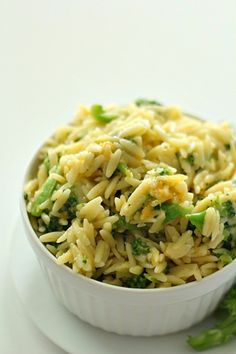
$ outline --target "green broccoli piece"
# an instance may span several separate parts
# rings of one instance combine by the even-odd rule
[[[222,248],[216,248],[213,250],[212,251],[214,254],[215,255],[218,257],[219,257],[225,254],[230,254],[230,251],[225,248],[221,247]]]
[[[23,195],[25,201],[28,202],[29,198],[27,193],[25,191]]]
[[[76,207],[78,203],[78,201],[76,196],[72,191],[68,199],[61,209],[60,208],[60,212],[66,212],[69,219],[74,219],[76,216]]]
[[[230,256],[232,255],[226,254],[224,254],[219,257],[219,258],[223,263],[225,265],[230,264],[233,260],[234,259]]]
[[[137,99],[135,102],[136,105],[140,107],[141,106],[153,105],[158,106],[164,106],[161,103],[155,100],[151,100],[143,98],[139,98],[141,99]]]
[[[228,314],[232,316],[236,316],[236,285],[229,290],[221,303],[219,308],[228,312]]]
[[[170,203],[166,202],[161,205],[161,209],[165,211],[165,218],[164,223],[166,224],[176,219],[177,217],[184,216],[188,213],[190,212],[190,208],[185,208],[180,205],[176,203]]]
[[[110,115],[103,109],[102,105],[96,104],[91,107],[91,113],[93,117],[93,118],[102,123],[108,123],[117,118],[117,116],[111,115]]]
[[[202,231],[205,218],[206,212],[207,211],[203,211],[198,213],[187,214],[185,215],[186,217],[190,222],[193,225],[200,231]]]
[[[150,249],[150,248],[146,242],[140,238],[137,238],[133,240],[131,244],[132,248],[132,253],[134,256],[138,256],[140,255],[149,253]]]
[[[214,200],[213,206],[219,211],[221,219],[222,218],[231,218],[235,216],[236,214],[233,203],[229,200],[225,202],[221,202],[223,201],[218,197]]]
[[[225,222],[224,224],[223,235],[224,239],[223,237],[223,248],[230,250],[231,250],[233,246],[234,248],[233,242],[234,244],[232,235],[231,233],[231,230],[233,226],[231,226],[227,223],[229,222]]]
[[[196,336],[190,336],[187,340],[188,344],[197,351],[201,351],[217,346],[221,345],[227,342],[231,339],[236,335],[236,286],[230,289],[224,298],[219,308],[221,310],[224,312],[224,320],[216,325],[212,328],[207,330]]]
[[[39,194],[36,197],[32,204],[31,213],[31,215],[38,217],[42,215],[43,210],[40,209],[40,205],[52,196],[54,190],[55,190],[57,183],[58,182],[54,179],[49,177],[45,182],[41,188],[41,190]]]
[[[214,248],[213,253],[220,258],[218,259],[221,260],[224,264],[225,265],[231,263],[234,257],[232,253],[228,249],[224,248],[217,248],[219,249],[215,249]]]
[[[156,172],[161,176],[166,175],[170,175],[171,173],[170,169],[169,169],[166,167],[161,166],[157,166],[155,169]]]
[[[130,176],[131,175],[131,171],[128,169],[127,165],[126,165],[123,163],[118,163],[117,168],[118,171],[122,173],[122,174],[126,176]]]
[[[232,218],[236,215],[235,210],[233,204],[233,203],[229,200],[227,201],[223,203],[222,202],[222,206],[221,210],[219,210],[221,218],[222,217]]]
[[[230,143],[225,144],[224,146],[226,150],[230,150],[231,148],[231,147]]]
[[[114,224],[114,228],[123,230],[127,230],[131,231],[133,230],[137,230],[137,226],[135,224],[131,224],[127,222],[126,221],[125,217],[124,216],[120,216],[118,221]]]
[[[188,155],[186,161],[187,159],[187,161],[192,167],[194,164],[194,160],[195,162],[194,155],[192,154],[190,155]]]
[[[48,225],[45,225],[46,232],[62,231],[63,230],[63,226],[59,223],[59,218],[54,216],[50,216],[50,221]]]
[[[227,254],[230,254],[230,251],[229,250],[222,247],[223,248],[217,248],[212,251],[214,254],[214,255],[219,256]]]
[[[83,264],[87,264],[88,259],[87,258],[86,256],[83,256],[82,261]]]
[[[212,206],[218,210],[220,211],[222,208],[222,202],[219,196],[218,195],[214,201],[213,200]]]
[[[124,285],[127,287],[132,288],[146,288],[150,283],[150,282],[145,276],[141,275],[132,275],[134,276],[130,277],[124,281]]]
[[[50,162],[48,154],[47,153],[44,159],[43,163],[48,173],[50,171],[51,165],[50,167]]]

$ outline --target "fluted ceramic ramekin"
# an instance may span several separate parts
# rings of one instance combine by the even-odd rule
[[[22,195],[21,200],[21,212],[27,237],[37,257],[41,267],[57,299],[71,312],[92,325],[115,333],[128,335],[141,336],[161,335],[179,331],[187,328],[199,322],[212,313],[225,293],[234,283],[236,272],[236,260],[215,273],[208,276],[199,282],[194,282],[169,288],[153,289],[134,289],[110,285],[91,279],[79,274],[75,274],[66,266],[57,265],[55,258],[39,240],[30,223],[26,208],[25,202]],[[33,176],[38,162],[36,153],[29,167],[25,177],[24,184]]]

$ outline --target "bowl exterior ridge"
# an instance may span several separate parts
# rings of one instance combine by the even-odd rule
[[[43,261],[39,260],[41,268],[47,278],[55,296],[61,304],[63,304],[69,311],[77,316],[84,321],[96,327],[122,335],[145,336],[162,335],[179,331],[190,327],[199,322],[212,313],[227,290],[232,286],[234,279],[229,280],[217,289],[199,297],[178,303],[168,304],[164,305],[160,302],[153,304],[144,301],[142,305],[134,305],[119,303],[111,298],[110,301],[104,299],[93,294],[89,294],[81,289],[73,287],[66,281],[48,267],[47,267]],[[132,296],[130,293],[126,296]]]
[[[233,285],[235,278],[236,263],[235,262],[212,275],[199,282],[195,282],[191,284],[177,286],[169,289],[134,289],[122,288],[105,284],[99,282],[74,273],[65,266],[58,266],[54,258],[40,242],[30,225],[27,214],[24,209],[22,212],[25,232],[33,250],[57,300],[63,305],[72,313],[84,321],[96,327],[119,334],[138,336],[145,336],[162,335],[179,331],[188,328],[202,320],[213,312],[228,289]]]

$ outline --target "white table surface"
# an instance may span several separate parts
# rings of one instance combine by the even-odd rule
[[[41,335],[28,318],[18,299],[8,272],[8,264],[10,256],[10,238],[12,226],[17,218],[19,191],[23,173],[32,154],[45,138],[57,127],[70,119],[79,102],[88,103],[126,102],[139,97],[154,97],[166,103],[180,104],[188,110],[213,120],[236,120],[236,0],[118,0],[39,0],[0,0],[0,167],[1,203],[0,292],[0,353],[5,354],[60,354],[65,353]]]

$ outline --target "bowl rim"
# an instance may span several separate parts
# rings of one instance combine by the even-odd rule
[[[29,179],[32,174],[31,171],[37,164],[39,160],[38,156],[40,149],[44,146],[44,142],[35,152],[31,158],[27,168],[23,176],[22,185],[20,191],[20,208],[21,214],[23,218],[24,224],[27,228],[31,235],[31,239],[34,243],[43,253],[47,259],[51,261],[58,269],[66,271],[68,275],[76,279],[84,281],[91,285],[106,289],[118,291],[125,293],[138,294],[150,294],[157,293],[161,294],[166,293],[170,294],[174,292],[180,292],[196,288],[202,287],[210,281],[213,281],[218,278],[224,279],[224,274],[230,271],[235,267],[236,272],[236,258],[230,263],[213,273],[203,278],[199,281],[196,280],[191,282],[174,286],[167,288],[131,288],[120,286],[118,286],[98,281],[98,280],[87,277],[82,274],[73,272],[72,269],[65,265],[58,265],[56,262],[56,257],[50,253],[39,239],[31,224],[27,210],[25,201],[24,196],[24,189],[25,185]],[[184,112],[184,114],[192,118],[203,121],[204,119],[198,117],[190,113]],[[224,281],[221,282],[223,285]]]

